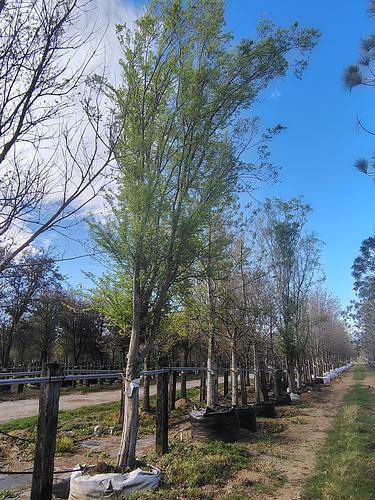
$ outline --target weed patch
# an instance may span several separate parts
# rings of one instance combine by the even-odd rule
[[[67,436],[58,436],[56,440],[56,452],[59,453],[72,453],[74,450],[74,442],[72,438]]]
[[[0,490],[0,500],[4,500],[14,498],[16,498],[17,494],[15,491],[11,490]]]
[[[172,445],[169,453],[158,460],[153,454],[148,455],[146,460],[151,463],[155,463],[163,471],[163,482],[159,491],[140,495],[134,495],[130,498],[154,499],[171,499],[179,498],[189,498],[200,499],[213,498],[200,488],[207,486],[218,487],[223,485],[233,473],[246,467],[252,459],[247,448],[237,443],[226,443],[219,441],[214,441],[208,444],[200,443],[181,443],[177,442]]]

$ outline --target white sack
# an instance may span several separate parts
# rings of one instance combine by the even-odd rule
[[[290,397],[291,401],[298,401],[300,399],[299,395],[294,393],[290,393]]]
[[[154,490],[158,487],[161,477],[160,471],[156,468],[150,472],[137,469],[129,473],[113,473],[89,475],[83,475],[78,465],[71,475],[69,500],[81,500],[115,498],[126,498],[136,491]]]

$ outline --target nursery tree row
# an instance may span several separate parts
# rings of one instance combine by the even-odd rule
[[[20,50],[3,50],[0,68],[6,77],[1,128],[0,163],[5,173],[0,180],[0,201],[3,206],[0,219],[1,339],[2,366],[36,357],[43,363],[52,358],[77,363],[89,359],[115,359],[124,365],[124,416],[119,465],[132,467],[135,463],[139,400],[138,380],[143,367],[198,363],[207,367],[207,405],[213,408],[217,401],[218,365],[231,367],[232,404],[238,404],[237,367],[256,369],[256,385],[266,398],[265,373],[273,369],[276,393],[282,391],[280,376],[286,372],[288,387],[293,392],[313,376],[352,357],[351,342],[339,312],[339,305],[322,289],[323,275],[320,265],[320,240],[306,228],[310,207],[299,198],[289,200],[269,199],[261,205],[248,206],[254,191],[264,182],[272,182],[278,174],[268,151],[269,142],[284,129],[279,123],[265,130],[253,109],[269,85],[293,72],[300,78],[320,34],[314,29],[293,25],[284,29],[263,18],[250,38],[239,40],[225,30],[224,0],[153,0],[131,29],[121,23],[116,27],[122,51],[122,82],[116,86],[103,73],[86,78],[83,63],[70,79],[66,77],[66,59],[86,41],[75,32],[79,1],[47,0],[42,10],[34,9],[38,2],[23,0],[14,9],[11,2],[0,2],[0,20],[6,28],[4,39]],[[47,230],[66,228],[98,192],[105,193],[105,213],[90,218],[89,224],[93,243],[108,271],[93,277],[93,289],[83,295],[64,290],[62,279],[51,256],[35,249],[25,250]],[[81,94],[83,107],[79,126],[73,126],[66,111]],[[53,120],[62,122],[55,147],[46,131]],[[32,144],[31,165],[23,161],[27,143]],[[33,231],[18,243],[26,224]],[[48,158],[40,154],[44,147],[53,153]],[[35,35],[25,37],[25,28]]]

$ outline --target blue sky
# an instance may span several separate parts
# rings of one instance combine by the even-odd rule
[[[288,26],[297,20],[301,26],[318,28],[323,34],[311,57],[308,70],[304,74],[302,80],[298,80],[291,75],[283,81],[278,82],[264,93],[254,112],[260,115],[266,127],[281,123],[288,128],[272,142],[271,149],[273,160],[281,169],[280,183],[263,189],[259,196],[276,196],[288,198],[302,194],[313,209],[308,228],[315,231],[324,243],[322,259],[327,278],[326,287],[346,305],[353,296],[350,268],[358,252],[361,241],[370,235],[375,227],[375,182],[354,170],[353,163],[359,157],[371,157],[375,150],[375,138],[359,130],[356,124],[356,115],[367,125],[375,130],[375,119],[371,112],[374,107],[375,91],[370,88],[356,88],[350,94],[342,85],[342,75],[345,67],[358,59],[361,38],[375,31],[375,20],[370,20],[366,11],[368,0],[316,0],[312,2],[297,0],[227,0],[226,16],[228,29],[239,38],[248,37],[253,34],[258,19],[263,16],[272,19],[277,25]],[[62,270],[74,285],[85,281],[80,269],[97,270],[96,265],[85,259],[62,264]],[[78,246],[70,242],[69,253],[79,252]],[[76,237],[82,239],[82,233],[77,231]]]

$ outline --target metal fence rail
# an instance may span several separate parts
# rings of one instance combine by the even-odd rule
[[[101,373],[118,373],[120,370],[91,369],[66,369],[63,373],[76,374],[80,374]],[[0,378],[9,377],[13,377],[18,376],[16,377],[27,376],[40,376],[42,373],[41,369],[37,371],[31,371],[9,372],[0,372]]]
[[[42,372],[38,372],[38,376],[27,376],[31,373],[25,372],[7,374],[2,374],[2,377],[10,376],[12,378],[0,378],[0,386],[3,385],[32,384],[57,381],[63,382],[68,381],[107,379],[120,379],[124,373],[123,371],[95,371],[91,373],[83,373],[79,370],[79,374],[67,374],[62,376],[56,377],[40,376]],[[174,372],[181,373],[197,373],[206,372],[208,368],[202,367],[167,367],[153,370],[149,370],[141,372],[141,377],[146,376],[152,376],[161,374]],[[237,368],[238,373],[244,372],[251,373],[255,373],[254,370],[243,368]],[[220,368],[216,371],[220,372],[229,371],[229,368]]]

